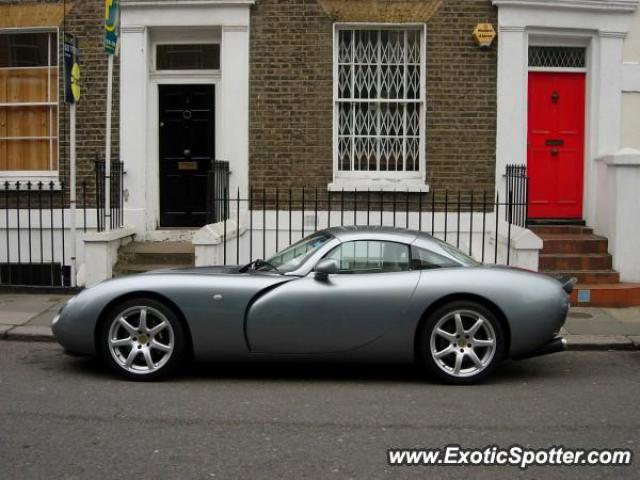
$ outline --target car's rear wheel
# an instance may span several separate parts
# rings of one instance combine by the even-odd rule
[[[186,356],[186,341],[184,329],[175,313],[160,301],[148,298],[127,300],[113,308],[109,313],[99,333],[99,347],[104,360],[117,373],[131,380],[154,380],[162,378],[175,372],[182,364]]]
[[[418,347],[422,362],[428,371],[447,383],[458,384],[469,384],[481,381],[491,374],[503,359],[505,350],[505,336],[502,326],[494,312],[479,303],[468,301],[456,301],[443,306],[428,317],[418,338],[419,343]]]

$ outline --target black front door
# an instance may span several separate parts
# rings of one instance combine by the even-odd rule
[[[215,114],[215,85],[159,85],[159,120],[160,221],[161,227],[203,227],[207,222],[207,173],[210,169],[215,153]]]

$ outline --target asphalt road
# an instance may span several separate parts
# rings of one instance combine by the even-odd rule
[[[476,479],[503,478],[638,478],[640,474],[640,352],[593,353],[566,353],[524,362],[506,364],[490,383],[473,387],[448,387],[425,380],[416,371],[399,366],[200,365],[183,377],[164,383],[137,384],[115,379],[95,361],[68,357],[54,344],[0,342],[0,479],[57,478],[293,478],[472,478]],[[513,467],[388,467],[385,452],[392,447],[439,447],[453,443],[469,447],[521,445],[539,447],[557,446],[594,448],[632,447],[638,457],[632,467],[535,467],[523,472]]]

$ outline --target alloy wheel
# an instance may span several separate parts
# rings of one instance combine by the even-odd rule
[[[126,309],[112,321],[108,334],[108,346],[111,356],[119,367],[130,373],[141,375],[150,374],[159,370],[168,362],[173,353],[175,345],[175,338],[174,331],[170,322],[164,314],[158,310],[149,306],[135,306]]]
[[[491,322],[479,313],[472,310],[455,310],[448,313],[437,322],[430,335],[430,353],[437,367],[447,374],[460,378],[468,378],[479,374],[490,365],[496,353],[497,345],[496,334]]]

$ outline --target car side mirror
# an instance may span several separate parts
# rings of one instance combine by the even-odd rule
[[[334,274],[338,273],[338,264],[336,260],[330,259],[322,259],[315,265],[314,271],[316,274],[316,279],[322,280],[326,280],[330,274]]]

